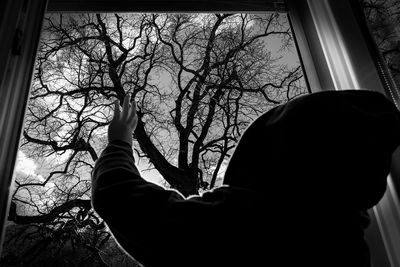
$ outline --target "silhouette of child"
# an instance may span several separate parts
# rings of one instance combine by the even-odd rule
[[[242,136],[229,163],[224,179],[224,186],[197,196],[185,198],[176,191],[165,189],[142,179],[135,165],[132,150],[132,135],[137,123],[136,109],[134,104],[130,106],[127,95],[121,113],[116,101],[114,118],[109,127],[109,144],[96,163],[93,174],[92,203],[94,208],[105,221],[116,239],[125,251],[146,266],[316,266],[320,267],[327,266],[370,266],[368,246],[364,240],[364,231],[369,222],[366,210],[375,205],[383,196],[390,167],[392,153],[400,143],[400,113],[392,103],[380,93],[362,90],[321,92],[299,97],[287,103],[274,108],[259,117],[250,125]]]

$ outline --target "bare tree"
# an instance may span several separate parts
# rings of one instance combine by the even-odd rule
[[[113,99],[122,100],[127,92],[132,93],[132,100],[138,103],[139,122],[134,136],[136,157],[158,172],[169,186],[178,190],[185,196],[218,186],[225,166],[236,143],[249,123],[262,113],[301,94],[308,93],[298,61],[286,62],[282,55],[294,52],[293,38],[285,14],[269,13],[263,15],[233,14],[53,14],[46,18],[26,120],[21,149],[26,156],[43,164],[36,175],[17,175],[9,220],[13,222],[15,231],[34,231],[36,235],[41,235],[25,253],[40,252],[55,240],[68,240],[70,247],[86,248],[87,252],[80,265],[90,258],[99,265],[106,264],[101,255],[111,240],[103,222],[92,211],[90,205],[90,173],[97,158],[107,143],[106,130],[111,118]],[[6,245],[20,242],[21,235],[10,230]]]

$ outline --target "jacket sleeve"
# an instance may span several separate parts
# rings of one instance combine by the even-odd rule
[[[253,193],[242,189],[223,187],[196,197],[185,198],[176,191],[168,190],[144,180],[140,175],[134,163],[132,149],[128,144],[121,141],[114,141],[108,145],[96,163],[93,173],[92,190],[92,204],[95,210],[104,220],[118,242],[129,254],[146,266],[194,266],[187,262],[198,256],[199,251],[203,250],[205,246],[212,247],[212,240],[200,240],[195,236],[209,228],[213,224],[220,225],[240,223],[243,218],[250,219],[251,207],[254,207],[255,198]],[[219,247],[223,244],[219,241]]]

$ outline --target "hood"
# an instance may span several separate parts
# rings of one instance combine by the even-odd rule
[[[400,143],[400,114],[396,107],[383,95],[377,92],[362,90],[347,90],[343,91],[328,91],[315,93],[299,97],[287,103],[274,108],[257,118],[247,129],[242,136],[228,165],[223,183],[232,186],[249,188],[261,193],[271,202],[278,198],[301,203],[318,200],[326,204],[341,205],[357,210],[368,208],[377,203],[386,190],[386,179],[390,169],[391,155]]]

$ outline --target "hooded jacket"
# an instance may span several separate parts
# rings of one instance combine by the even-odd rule
[[[93,174],[92,197],[93,207],[105,221],[119,244],[132,256],[146,266],[364,266],[370,266],[368,247],[364,239],[364,230],[368,223],[367,210],[377,203],[384,194],[393,151],[400,143],[400,114],[394,105],[380,93],[361,90],[329,91],[306,95],[274,108],[259,117],[250,125],[241,138],[230,161],[224,177],[224,186],[197,196],[185,198],[177,192],[165,189],[142,179],[134,163],[132,148],[122,141],[111,142],[96,163]]]

